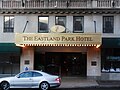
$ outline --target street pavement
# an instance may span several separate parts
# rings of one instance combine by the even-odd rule
[[[106,90],[106,88],[68,88],[66,89],[54,89],[57,90]],[[107,90],[120,90],[120,88],[110,88]]]
[[[86,87],[93,87],[98,86],[98,82],[97,84],[96,80],[89,79],[76,77],[63,77],[62,80],[61,86],[58,88],[73,88]]]
[[[97,80],[97,81],[93,79],[82,78],[78,77],[64,77],[63,79],[62,77],[62,82],[60,88],[59,86],[60,89],[75,88],[120,88],[120,80],[103,80],[105,81],[101,80]]]

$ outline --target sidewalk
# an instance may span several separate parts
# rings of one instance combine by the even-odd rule
[[[107,88],[112,87],[118,87],[116,88],[120,87],[120,81],[108,81],[110,80],[106,81],[98,81],[91,79],[84,78],[74,77],[64,77],[63,79],[62,77],[62,82],[60,87],[58,88],[80,88],[93,87],[99,88],[103,87]]]

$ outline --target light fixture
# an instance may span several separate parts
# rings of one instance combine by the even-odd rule
[[[22,47],[26,47],[24,45],[20,44],[16,44],[16,46]]]
[[[99,43],[96,47],[97,48],[101,47],[100,46]]]

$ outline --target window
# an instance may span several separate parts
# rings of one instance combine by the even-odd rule
[[[24,72],[19,75],[20,78],[25,78],[32,77],[32,72]]]
[[[73,32],[77,33],[78,32],[83,32],[83,25],[84,21],[83,23],[84,17],[80,17],[74,16],[73,19]]]
[[[66,17],[64,16],[56,16],[55,21],[55,25],[60,25],[66,27]]]
[[[38,25],[38,32],[41,33],[47,33],[48,31],[48,17],[43,16],[39,16]]]
[[[13,53],[11,54],[7,53],[3,54],[5,53],[0,53],[0,74],[9,74],[13,75],[19,73],[20,71],[20,57],[17,53]]]
[[[102,61],[102,65],[100,66],[102,66],[101,70],[103,71],[101,72],[119,72],[120,74],[120,51],[119,53],[120,49],[118,48],[103,48],[102,51],[102,57],[101,55]]]
[[[4,19],[4,32],[14,32],[14,16],[5,16]]]
[[[37,72],[33,72],[33,77],[35,77],[44,76],[42,74]]]
[[[114,25],[114,17],[112,16],[104,16],[103,19],[103,33],[113,33]]]

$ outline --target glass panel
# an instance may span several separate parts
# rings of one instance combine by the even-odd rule
[[[66,17],[62,16],[57,17],[59,16],[57,16],[56,19],[56,25],[60,25],[66,27]]]
[[[32,72],[24,72],[19,75],[20,78],[25,78],[32,77]]]
[[[0,54],[0,74],[9,74],[13,75],[19,73],[20,69],[20,59],[19,55],[14,55],[13,53],[13,55],[5,53],[7,54],[3,55],[5,54]]]
[[[83,32],[83,23],[84,17],[73,17],[73,32]]]
[[[4,19],[4,32],[13,32],[14,28],[14,16],[5,16]]]
[[[54,75],[69,76],[86,76],[86,66],[87,68],[86,64],[87,66],[86,61],[87,60],[86,57],[87,57],[86,54],[87,53],[74,53],[70,52],[72,53],[57,52],[47,52],[46,55],[46,66],[47,64],[46,68],[46,72]]]
[[[33,72],[33,77],[37,77],[42,76],[42,74],[37,72]]]
[[[43,33],[48,32],[48,17],[39,17],[39,25],[38,30],[39,28],[38,32],[42,32]]]
[[[112,49],[107,48],[109,49],[105,48],[102,50],[102,57],[101,55],[102,59],[102,72],[120,72],[120,52],[119,51],[120,49],[110,48]]]
[[[104,16],[103,19],[103,33],[113,33],[114,25],[114,17],[112,16]]]

